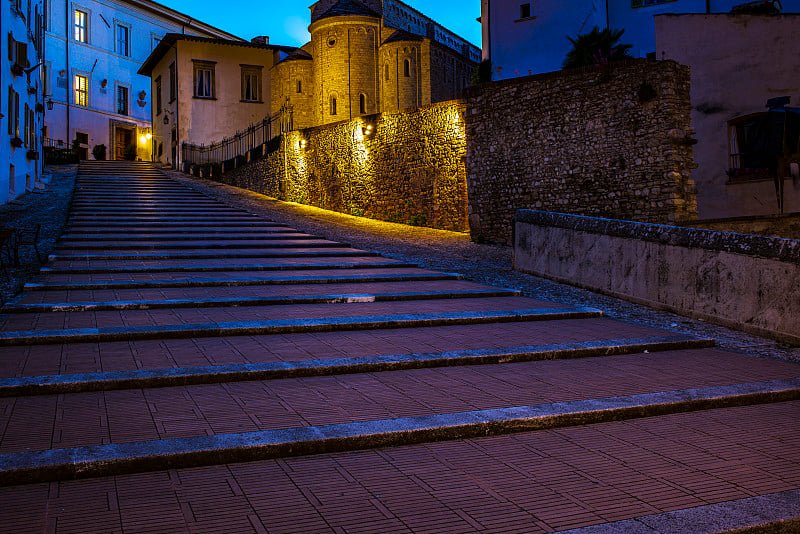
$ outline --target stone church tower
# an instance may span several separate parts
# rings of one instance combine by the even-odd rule
[[[472,72],[480,58],[480,50],[412,8],[397,0],[320,0],[311,7],[311,41],[284,58],[271,70],[272,112],[276,113],[284,105],[291,105],[294,111],[294,128],[303,128],[351,119],[360,115],[402,110],[460,97],[462,91],[469,83]]]

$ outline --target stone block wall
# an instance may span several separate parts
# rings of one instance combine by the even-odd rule
[[[466,94],[467,171],[469,178],[469,221],[472,234],[492,243],[512,244],[512,220],[516,209],[533,209],[647,222],[668,223],[696,219],[695,187],[689,175],[693,164],[689,68],[673,61],[639,60],[517,78],[468,88]]]
[[[291,132],[285,136],[280,149],[257,161],[222,175],[222,182],[256,191],[283,200],[307,204],[335,211],[382,220],[467,232],[466,173],[463,159],[466,153],[463,116],[464,107],[462,102],[448,102],[423,107],[408,112],[371,115],[349,121]]]

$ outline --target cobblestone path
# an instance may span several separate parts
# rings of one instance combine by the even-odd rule
[[[141,163],[82,163],[68,226],[36,283],[27,284],[22,298],[3,307],[0,323],[0,532],[499,532],[715,532],[764,524],[790,529],[800,526],[800,367],[716,348],[713,340],[612,320],[602,310],[526,298],[517,291],[469,282],[460,273],[438,272],[312,235],[212,199]]]

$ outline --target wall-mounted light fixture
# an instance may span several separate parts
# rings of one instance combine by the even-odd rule
[[[299,149],[304,150],[306,149],[308,143],[306,139],[300,139],[299,144],[298,142],[299,148]]]
[[[362,135],[365,137],[371,136],[373,134],[374,130],[374,126],[371,124],[367,124],[362,127]]]
[[[107,86],[108,81],[107,79],[103,79],[100,83],[101,87],[104,88]]]
[[[46,103],[47,107],[48,110],[52,110],[54,104],[51,98],[49,99],[48,99]]]

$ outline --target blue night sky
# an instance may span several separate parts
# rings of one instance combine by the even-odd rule
[[[307,28],[310,21],[310,12],[308,8],[315,0],[293,0],[273,1],[231,0],[218,1],[206,0],[159,0],[162,4],[226,31],[248,40],[257,35],[269,35],[271,44],[294,46],[305,44],[309,39]],[[465,38],[480,48],[481,42],[481,32],[480,25],[476,20],[480,15],[480,0],[402,0],[408,5],[416,9],[448,29]]]

